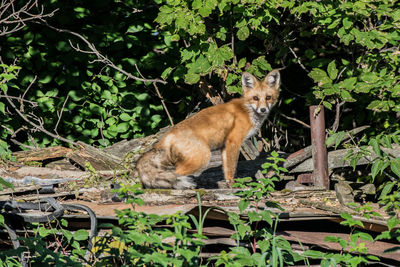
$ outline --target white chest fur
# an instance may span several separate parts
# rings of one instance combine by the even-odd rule
[[[269,114],[265,114],[261,115],[257,113],[250,107],[248,107],[250,118],[253,124],[253,126],[249,131],[247,134],[245,139],[247,139],[255,135],[261,127],[263,124],[268,115]]]

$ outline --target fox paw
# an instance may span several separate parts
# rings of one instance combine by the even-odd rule
[[[232,188],[230,183],[228,182],[230,181],[224,180],[220,181],[218,181],[217,184],[219,189],[228,189]]]
[[[187,189],[194,189],[196,188],[196,184],[191,177],[186,176],[182,176],[177,178],[176,182],[173,187],[176,189],[184,190]]]

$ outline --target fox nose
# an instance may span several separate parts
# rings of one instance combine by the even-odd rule
[[[266,112],[266,108],[260,108],[260,112],[265,113]]]

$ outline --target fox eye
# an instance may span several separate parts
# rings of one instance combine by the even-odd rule
[[[271,96],[266,96],[266,100],[270,100],[271,98]]]
[[[253,100],[258,101],[259,100],[258,96],[254,96],[253,99]]]

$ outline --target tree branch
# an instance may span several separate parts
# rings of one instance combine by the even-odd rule
[[[345,101],[341,101],[343,102],[338,103],[338,99],[337,98],[336,111],[335,116],[335,120],[331,127],[333,132],[336,132],[339,126],[340,118],[340,110],[341,106],[345,104]]]
[[[22,119],[36,129],[54,138],[73,145],[77,146],[77,143],[65,138],[58,135],[54,134],[47,130],[43,127],[43,122],[39,123],[41,124],[39,125],[31,121],[19,110],[5,92],[6,99],[8,102]]]
[[[13,33],[20,30],[26,26],[26,22],[31,21],[39,20],[43,21],[45,18],[52,17],[58,9],[56,9],[49,13],[44,14],[44,8],[42,4],[39,11],[35,14],[32,13],[33,9],[38,6],[38,0],[28,0],[22,7],[18,7],[15,5],[17,1],[13,0],[2,0],[0,7],[0,26],[1,24],[0,32],[0,36],[8,34]]]
[[[47,26],[52,29],[58,32],[71,34],[72,35],[79,38],[81,40],[86,44],[89,49],[90,50],[84,50],[80,49],[78,44],[76,47],[72,45],[71,40],[70,43],[72,48],[79,52],[85,53],[87,54],[91,54],[97,57],[96,61],[102,62],[104,64],[112,68],[125,75],[126,77],[137,81],[146,82],[156,83],[167,84],[167,82],[159,79],[149,79],[137,77],[115,65],[107,56],[105,56],[99,52],[95,45],[91,43],[84,37],[82,35],[75,32],[69,30],[61,29],[57,28],[46,23]]]
[[[291,117],[288,116],[284,114],[279,112],[281,116],[282,116],[287,119],[294,121],[300,124],[306,128],[310,128],[310,125],[309,125],[298,119]]]

